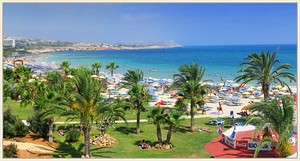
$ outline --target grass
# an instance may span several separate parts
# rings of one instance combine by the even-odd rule
[[[29,117],[33,115],[33,110],[32,106],[28,105],[25,107],[20,107],[20,103],[16,102],[18,101],[12,100],[8,100],[2,104],[4,105],[3,113],[6,109],[11,108],[12,110],[12,114],[18,116],[19,118],[23,120],[27,120],[28,118]]]
[[[208,117],[204,118],[195,118],[195,127],[199,126],[202,127],[209,127],[213,133],[201,132],[189,133],[190,119],[185,119],[183,123],[183,127],[177,131],[173,132],[171,142],[173,144],[174,148],[170,150],[159,150],[155,149],[149,150],[142,150],[137,147],[137,144],[143,139],[151,142],[153,147],[157,141],[156,132],[156,126],[145,122],[141,122],[141,134],[136,136],[135,131],[136,123],[128,123],[128,127],[126,124],[122,123],[117,124],[106,132],[118,141],[115,145],[108,147],[98,147],[91,144],[91,152],[94,158],[208,158],[212,156],[204,149],[204,145],[205,145],[215,138],[220,137],[216,130],[220,127],[206,124],[211,118]],[[65,143],[65,137],[59,136],[56,129],[54,133],[55,141],[59,142],[59,146],[53,156],[55,158],[80,158],[84,151],[83,136],[80,136],[79,141],[75,143]],[[21,119],[26,119],[33,114],[33,109],[31,106],[21,107],[19,103],[15,101],[8,101],[4,103],[4,110],[10,107],[13,109],[13,114],[17,115]],[[126,120],[136,120],[136,114],[131,111],[126,111]],[[164,141],[166,138],[168,128],[167,125],[162,125],[162,135]],[[141,119],[146,119],[147,113],[149,112],[141,112]],[[91,130],[91,136],[99,134],[100,132],[96,130]],[[64,121],[66,118],[61,118],[54,121]],[[224,118],[225,122],[230,122],[230,118]],[[223,127],[223,132],[227,128]]]
[[[212,118],[196,118],[195,121],[195,126],[206,127],[210,128],[213,133],[201,132],[189,133],[188,128],[190,123],[190,119],[186,119],[183,124],[184,127],[179,131],[173,132],[171,142],[173,144],[174,148],[170,150],[159,150],[155,149],[151,150],[142,150],[137,147],[137,144],[143,139],[150,141],[154,146],[157,141],[156,133],[156,129],[155,125],[147,123],[141,123],[141,129],[142,133],[139,135],[135,135],[135,123],[129,123],[127,128],[124,124],[120,123],[115,126],[110,128],[107,133],[117,140],[117,144],[109,147],[98,147],[91,145],[91,152],[94,158],[100,158],[207,158],[211,157],[209,153],[204,149],[204,145],[208,143],[220,135],[216,132],[219,126],[207,125],[205,123]],[[61,145],[57,148],[57,152],[53,154],[53,157],[58,158],[76,158],[80,157],[84,151],[83,136],[81,136],[78,142],[74,143],[68,143],[64,142],[65,138],[66,137],[58,136],[56,130],[55,135],[55,140]],[[163,140],[166,139],[167,131],[168,126],[162,125],[162,132]],[[99,131],[92,129],[91,136],[99,134]]]
[[[20,107],[20,103],[14,100],[7,100],[4,104],[4,109],[3,111],[9,108],[12,108],[12,113],[13,115],[17,115],[21,120],[27,120],[28,118],[29,117],[33,115],[34,111],[32,106],[30,105],[25,106],[27,107]],[[126,111],[126,115],[125,116],[126,120],[136,120],[136,113],[132,110],[130,111]],[[141,119],[147,119],[147,111],[143,112],[141,112]],[[58,122],[66,121],[66,118],[64,117],[59,118],[55,117],[55,121]]]

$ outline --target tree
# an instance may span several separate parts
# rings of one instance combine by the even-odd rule
[[[139,134],[140,134],[140,116],[141,112],[146,110],[147,106],[148,106],[152,96],[150,95],[149,94],[147,89],[140,84],[137,84],[131,88],[128,92],[130,98],[128,101],[130,105],[129,104],[129,108],[134,109],[137,111],[137,122],[136,133]]]
[[[119,98],[115,99],[110,99],[106,101],[102,104],[105,104],[99,108],[98,108],[97,112],[98,112],[97,118],[94,119],[97,120],[98,126],[101,132],[102,136],[104,136],[109,127],[113,125],[118,118],[122,118],[126,123],[125,112],[124,107],[126,106],[126,102],[122,99]]]
[[[265,136],[260,142],[257,147],[255,151],[254,157],[256,157],[260,149],[264,146],[269,144],[276,147],[282,157],[286,157],[292,154],[292,150],[291,146],[289,143],[289,137],[292,131],[293,125],[293,112],[294,114],[293,99],[289,96],[284,96],[282,99],[282,107],[277,100],[265,101],[253,104],[250,108],[251,115],[249,117],[246,122],[246,124],[251,124],[255,125],[257,130],[255,134],[258,132],[264,132]],[[279,135],[278,141],[273,140],[272,134],[270,133],[270,129]]]
[[[60,65],[60,67],[63,71],[64,69],[65,75],[69,75],[68,74],[70,67],[70,62],[68,61],[63,61]]]
[[[102,66],[100,62],[96,62],[92,64],[92,69],[95,75],[98,75],[99,74],[99,70]]]
[[[15,82],[19,82],[21,80],[25,80],[27,81],[32,77],[33,71],[31,68],[28,68],[24,66],[20,65],[21,66],[17,66],[14,71],[15,76],[15,80],[18,80]]]
[[[204,94],[208,93],[207,92],[210,88],[210,86],[204,83],[212,80],[202,80],[206,70],[207,69],[203,68],[197,64],[194,63],[190,65],[183,65],[179,68],[180,74],[174,74],[174,81],[172,86],[174,86],[171,88],[177,88],[179,89],[179,93],[183,93],[183,96],[185,100],[189,100],[190,104],[191,125],[191,132],[194,132],[194,117],[196,109],[194,108],[198,107],[196,105],[199,101],[203,100]]]
[[[106,69],[110,70],[111,74],[111,77],[113,77],[114,69],[115,71],[118,67],[119,69],[119,65],[116,65],[115,62],[113,62],[109,63],[107,66],[106,64]]]
[[[91,125],[97,116],[98,115],[97,110],[99,107],[101,103],[102,99],[101,94],[101,90],[102,84],[98,81],[97,80],[92,78],[91,75],[91,71],[86,68],[82,67],[77,70],[77,71],[72,80],[74,84],[75,88],[75,92],[70,95],[71,107],[66,111],[64,115],[70,116],[70,114],[74,118],[79,118],[81,123],[84,135],[84,139],[85,149],[84,155],[87,159],[91,157],[90,150],[90,137]]]
[[[154,124],[155,125],[156,125],[157,136],[158,142],[161,146],[162,144],[162,136],[161,129],[160,125],[163,123],[166,116],[164,113],[165,109],[162,108],[158,106],[153,108],[149,111],[149,113],[147,117],[149,122]]]
[[[181,123],[184,119],[183,117],[182,119],[183,113],[181,112],[176,110],[172,110],[170,114],[169,112],[165,118],[165,122],[169,125],[169,129],[167,135],[166,144],[170,144],[171,136],[172,136],[172,132],[174,127],[179,127]]]
[[[123,81],[124,79],[125,83],[124,81],[123,86],[125,88],[131,88],[137,84],[141,83],[139,82],[143,80],[143,72],[141,70],[137,69],[138,70],[127,70],[127,71],[124,75]]]
[[[278,83],[278,82],[283,86],[287,86],[290,91],[291,91],[287,83],[282,80],[282,78],[287,78],[291,81],[289,82],[296,81],[294,75],[286,70],[287,70],[293,67],[289,64],[282,64],[276,67],[276,63],[279,63],[279,60],[275,58],[278,52],[278,48],[272,55],[269,50],[266,54],[262,51],[258,55],[257,53],[253,53],[242,60],[246,60],[239,65],[243,66],[241,65],[247,65],[237,72],[242,74],[238,76],[234,79],[236,82],[242,82],[241,85],[243,85],[249,82],[254,81],[262,85],[262,89],[264,96],[265,100],[269,98],[268,94],[271,83]]]

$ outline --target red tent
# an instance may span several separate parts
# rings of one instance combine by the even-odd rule
[[[165,105],[165,103],[161,101],[159,102],[158,102],[153,106]]]

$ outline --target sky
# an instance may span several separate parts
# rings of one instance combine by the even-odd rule
[[[168,42],[173,41],[181,45],[233,45],[256,44],[296,44],[297,40],[297,3],[241,4],[230,3],[224,4],[204,4],[198,3],[186,4],[182,3],[178,4],[171,4],[155,3],[151,4],[141,3],[67,3],[3,3],[3,32],[4,36],[14,36],[35,38],[51,40],[79,42],[112,43],[121,43],[126,44],[137,43]]]

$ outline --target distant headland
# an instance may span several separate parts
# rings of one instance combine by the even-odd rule
[[[127,50],[148,49],[156,49],[167,48],[182,47],[182,46],[172,41],[160,43],[144,43],[124,44],[120,44],[98,43],[77,42],[59,41],[47,40],[41,39],[37,39],[21,37],[4,37],[3,45],[4,49],[14,49],[22,51],[22,50],[26,50],[26,52],[33,53],[38,53],[36,54],[43,53],[57,52],[66,51],[78,51],[83,50],[81,51],[90,50]]]

